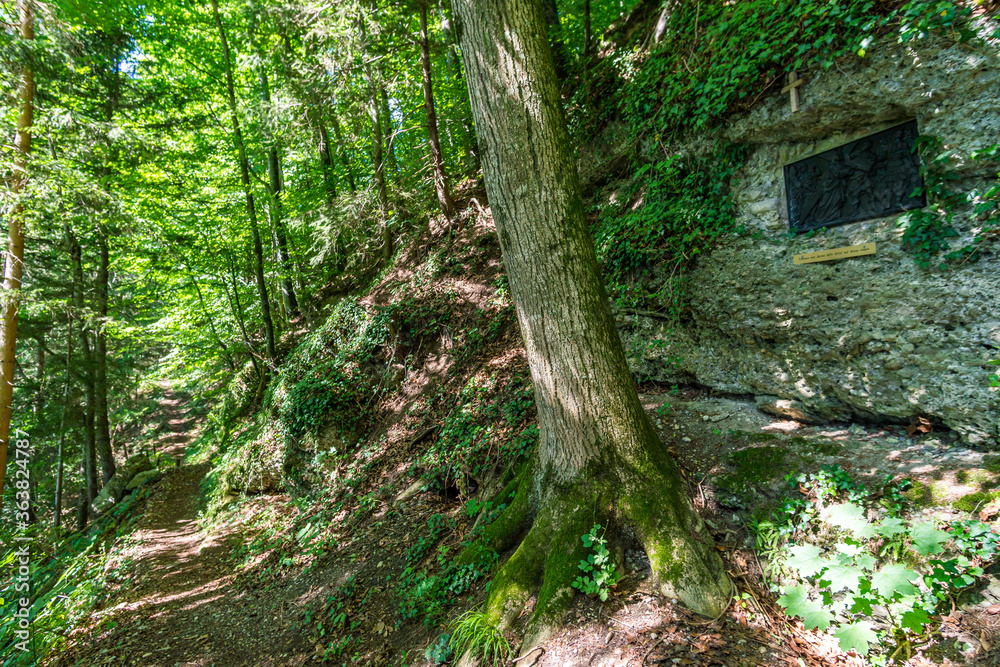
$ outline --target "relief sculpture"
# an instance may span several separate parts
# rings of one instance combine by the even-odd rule
[[[784,167],[790,229],[798,233],[884,216],[927,205],[924,195],[913,196],[915,190],[922,187],[919,158],[914,149],[918,131],[916,121],[911,121],[788,165]]]

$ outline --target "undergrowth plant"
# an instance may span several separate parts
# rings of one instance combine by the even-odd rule
[[[450,640],[450,645],[454,650],[456,655],[463,655],[468,651],[472,657],[479,660],[480,664],[493,666],[504,663],[512,653],[513,648],[501,630],[491,623],[486,613],[481,611],[469,611],[459,617],[454,626]]]
[[[584,574],[576,578],[571,585],[588,596],[598,596],[602,602],[607,600],[611,589],[621,579],[621,573],[617,571],[608,548],[603,529],[600,524],[595,524],[589,533],[582,536],[581,539],[585,547],[592,549],[593,553],[589,554],[586,560],[582,560],[578,567]]]
[[[1000,145],[994,145],[966,156],[944,145],[940,138],[925,136],[918,138],[917,147],[922,156],[921,171],[924,185],[913,194],[926,194],[928,207],[910,211],[899,217],[899,224],[904,228],[903,244],[911,253],[917,265],[923,268],[935,267],[943,271],[977,258],[983,244],[1000,226],[1000,178],[984,191],[976,189],[966,191],[954,185],[960,178],[957,167],[966,162],[996,161],[1000,153]],[[953,224],[958,213],[972,214],[972,222],[978,226],[970,243],[958,248],[952,248],[949,240],[961,236]]]
[[[989,525],[978,521],[955,521],[940,529],[931,521],[910,521],[901,517],[904,482],[888,480],[881,493],[869,494],[843,471],[826,469],[819,475],[791,476],[803,497],[779,507],[774,522],[755,522],[759,549],[775,565],[769,571],[787,581],[778,603],[810,629],[830,630],[844,649],[863,655],[882,653],[873,660],[885,662],[903,653],[908,660],[915,646],[929,639],[937,617],[957,605],[959,596],[976,584],[987,566],[996,559],[1000,537]],[[793,536],[795,544],[784,541]]]

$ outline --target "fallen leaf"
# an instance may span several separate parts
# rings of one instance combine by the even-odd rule
[[[986,611],[990,614],[996,614],[1000,613],[1000,604],[995,604],[990,606]]]

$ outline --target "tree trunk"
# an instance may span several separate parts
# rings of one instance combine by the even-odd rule
[[[339,120],[335,113],[332,116],[332,125],[334,132],[334,136],[337,143],[337,151],[339,154],[346,173],[349,190],[353,195],[356,191],[356,186],[353,173],[347,153]]]
[[[108,294],[109,248],[107,238],[107,230],[105,224],[99,224],[97,231],[100,258],[97,279],[97,313],[99,320],[96,336],[96,357],[94,382],[95,386],[95,436],[96,450],[100,457],[103,484],[107,484],[115,472],[116,468],[112,451],[108,407],[107,364],[107,338],[104,330],[108,311]]]
[[[0,499],[3,494],[12,411],[18,321],[23,269],[25,228],[23,204],[18,200],[8,218],[9,225],[3,286],[4,301],[0,334]],[[31,147],[31,130],[33,122],[35,86],[33,69],[26,63],[22,70],[19,95],[20,106],[17,123],[17,132],[14,140],[15,148],[14,175],[11,180],[11,193],[16,197],[24,190],[27,176],[27,162]],[[32,0],[18,0],[21,39],[34,40],[34,9]]]
[[[229,350],[219,334],[215,325],[214,316],[208,308],[207,304],[203,296],[198,283],[194,276],[194,272],[190,270],[192,283],[194,287],[201,306],[202,312],[208,323],[213,336],[222,353],[223,356],[231,370],[235,371],[236,367]]]
[[[225,30],[219,11],[218,0],[212,0],[213,16],[218,29],[223,52],[223,62],[226,78],[228,102],[230,110],[234,145],[237,151],[242,183],[246,200],[246,207],[252,234],[254,261],[254,270],[261,306],[268,358],[273,363],[276,357],[275,339],[267,286],[264,274],[264,265],[262,244],[260,236],[250,178],[249,164],[240,126],[236,101],[230,52]]]
[[[66,374],[64,390],[64,400],[60,426],[60,431],[57,455],[57,463],[54,505],[54,520],[53,525],[57,530],[61,525],[63,487],[64,481],[64,449],[68,427],[68,419],[72,386],[72,375],[71,371],[73,342],[73,324],[72,315],[70,314],[67,321],[66,354]]]
[[[324,123],[320,120],[317,123],[320,142],[319,149],[320,162],[323,170],[324,189],[326,194],[327,206],[332,209],[333,203],[337,196],[336,181],[330,142],[329,133]]]
[[[287,229],[283,219],[282,200],[283,180],[277,140],[265,123],[265,138],[268,144],[268,161],[269,193],[271,197],[270,208],[272,221],[277,243],[278,264],[280,269],[280,287],[284,309],[289,320],[298,316],[298,303],[293,282],[293,272],[288,252]],[[262,101],[266,109],[270,109],[271,101],[268,78],[264,63],[263,52],[258,48],[258,56],[261,61],[258,70]]]
[[[432,77],[427,22],[427,2],[421,2],[419,7],[420,17],[420,36],[421,62],[423,81],[424,104],[427,121],[427,127],[434,184],[438,199],[442,212],[450,223],[455,213],[454,205],[449,191],[440,141],[433,95]]]
[[[482,543],[469,549],[462,559],[474,559],[485,548],[503,551],[531,528],[491,585],[487,611],[495,621],[507,624],[520,612],[534,587],[542,584],[524,647],[532,648],[558,623],[574,592],[567,586],[578,573],[577,564],[585,555],[579,539],[595,523],[611,526],[610,539],[629,528],[646,548],[660,592],[681,600],[695,611],[713,616],[726,607],[731,585],[702,523],[693,512],[679,473],[640,404],[603,287],[582,201],[541,4],[532,0],[455,0],[462,25],[462,45],[474,118],[483,150],[483,170],[535,390],[540,437],[531,468],[521,475],[517,492],[503,519],[489,525]]]
[[[86,488],[86,500],[89,505],[96,498],[98,491],[96,464],[96,446],[95,407],[96,395],[94,378],[93,357],[90,344],[89,332],[84,315],[84,284],[81,248],[70,225],[66,223],[65,227],[73,274],[73,284],[74,316],[83,359],[78,376],[83,380],[85,400],[84,419],[84,439],[82,445],[82,458]]]
[[[389,227],[389,206],[385,176],[384,141],[379,109],[378,92],[369,73],[369,113],[372,123],[373,132],[372,145],[372,155],[376,188],[382,228],[383,241],[382,256],[383,261],[387,261],[391,258],[393,249],[393,241]]]
[[[390,170],[392,179],[397,188],[399,187],[399,169],[395,149],[395,126],[392,119],[390,107],[388,101],[388,94],[383,82],[380,86],[380,110],[382,121],[384,125],[383,134],[384,151],[386,155],[386,159]],[[382,80],[381,73],[378,79]]]
[[[591,54],[592,39],[591,16],[591,0],[583,0],[583,54],[584,58],[588,58]]]
[[[568,67],[569,59],[565,45],[562,38],[561,21],[556,0],[541,0],[544,13],[544,19],[548,29],[549,42],[554,63],[556,77],[558,82],[565,80],[568,75]]]

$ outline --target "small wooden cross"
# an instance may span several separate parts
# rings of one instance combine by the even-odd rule
[[[796,71],[792,71],[788,77],[788,84],[782,88],[781,93],[790,93],[791,109],[793,113],[800,111],[800,101],[798,87],[804,84],[806,80],[799,78]]]

